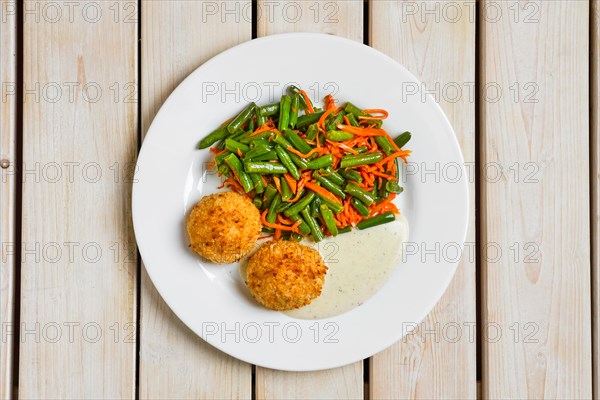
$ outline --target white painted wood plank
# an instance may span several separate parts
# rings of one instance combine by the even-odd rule
[[[142,2],[142,132],[146,132],[157,111],[175,87],[190,73],[208,59],[222,51],[237,44],[251,39],[251,6],[250,1],[231,2],[151,0]],[[143,268],[142,274],[141,313],[140,397],[146,399],[176,398],[181,399],[220,398],[251,398],[251,366],[220,352],[199,338],[180,321],[164,302]]]
[[[370,369],[370,385],[371,398],[419,398],[423,399],[442,398],[476,398],[476,358],[475,259],[474,255],[475,231],[475,193],[474,176],[475,148],[475,107],[474,100],[475,64],[475,9],[469,10],[468,3],[453,3],[457,10],[450,17],[442,12],[444,2],[434,1],[423,2],[375,1],[370,3],[370,45],[387,54],[402,64],[425,84],[412,97],[407,97],[406,101],[419,101],[425,91],[429,91],[440,104],[448,117],[458,137],[467,166],[471,172],[469,184],[471,206],[467,246],[453,281],[440,301],[423,322],[411,321],[419,324],[415,332],[388,349],[372,357]],[[445,179],[444,174],[440,174],[439,179]]]
[[[589,134],[588,94],[589,90],[589,2],[567,0],[546,2],[483,1],[482,10],[488,9],[487,18],[482,18],[481,63],[481,86],[491,88],[481,106],[481,162],[503,173],[498,180],[490,176],[481,183],[481,241],[503,253],[499,256],[488,251],[482,262],[483,326],[488,330],[483,332],[482,394],[484,398],[592,398],[590,258]]]
[[[39,398],[134,398],[135,382],[136,263],[130,211],[131,178],[127,172],[129,163],[134,162],[137,148],[137,10],[134,2],[74,2],[70,19],[66,3],[47,1],[25,1],[23,40],[24,51],[23,180],[21,319],[19,378],[19,397],[24,399]],[[133,256],[128,255],[126,249],[133,249]]]
[[[259,0],[257,6],[259,19],[257,24],[259,37],[272,34],[294,32],[316,32],[333,34],[361,42],[363,41],[363,2],[359,0],[345,0],[331,1],[327,0],[311,1],[290,1],[270,2],[266,0]],[[362,361],[342,367],[325,371],[309,372],[286,372],[256,367],[256,395],[258,399],[351,399],[362,398],[364,393]]]
[[[16,111],[16,3],[5,3],[3,10],[4,17],[0,22],[0,77],[2,84],[2,99],[0,103],[0,169],[0,242],[1,247],[0,272],[0,321],[2,328],[2,339],[0,343],[0,398],[11,399],[13,388],[13,349],[15,277],[15,259],[14,255],[16,251],[15,234],[15,216],[16,160],[16,137],[15,133]]]
[[[590,145],[591,151],[591,162],[590,166],[592,198],[591,210],[592,236],[592,305],[593,313],[592,317],[593,327],[593,390],[594,398],[599,398],[600,394],[600,311],[600,195],[600,3],[596,1],[591,1],[591,34],[590,38],[591,74],[590,90],[591,112],[591,141]]]

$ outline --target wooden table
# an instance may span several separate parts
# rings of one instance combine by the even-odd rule
[[[330,0],[186,1],[162,0],[34,1],[0,3],[1,143],[1,278],[0,315],[2,323],[0,394],[3,398],[328,398],[590,398],[599,388],[598,347],[599,188],[600,6],[597,1],[439,1]],[[154,115],[171,91],[194,69],[219,52],[255,37],[290,31],[326,32],[368,44],[399,61],[426,84],[413,95],[433,94],[447,114],[460,140],[467,167],[473,204],[466,249],[454,280],[444,296],[415,333],[367,360],[333,370],[305,373],[292,373],[259,368],[231,358],[203,342],[174,316],[152,285],[136,253],[129,207],[135,157]],[[443,178],[443,167],[426,176]]]

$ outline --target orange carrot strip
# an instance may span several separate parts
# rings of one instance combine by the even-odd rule
[[[287,173],[283,175],[283,176],[293,193],[296,193],[297,187],[297,181],[288,173]]]
[[[366,127],[358,127],[350,126],[342,124],[337,124],[337,128],[345,132],[351,133],[357,136],[385,136],[385,132],[381,129],[377,129]]]
[[[259,127],[252,133],[247,137],[251,137],[267,131],[273,130],[274,128],[274,124],[273,126],[272,120],[269,119],[266,123]]]
[[[315,148],[314,148],[307,153],[305,154],[301,152],[290,146],[285,150],[287,150],[297,155],[302,158],[306,158],[310,157],[313,154],[322,152],[322,150]]]
[[[330,200],[340,204],[342,204],[342,202],[333,194],[327,190],[320,186],[312,182],[305,182],[305,187],[313,191],[317,194],[327,198]]]
[[[311,101],[304,90],[300,90],[299,92],[303,97],[307,106],[307,109],[308,113],[314,113],[314,109]]]
[[[281,187],[280,178],[275,176],[274,175],[273,180],[278,191],[280,195],[282,195],[282,191]]]
[[[345,124],[347,125],[351,125],[351,124],[347,116],[345,114],[343,118]]]
[[[277,240],[281,238],[281,233],[283,232],[279,229],[276,229],[275,232],[274,236],[274,240]]]
[[[281,216],[281,214],[277,214],[277,219],[281,224],[286,225],[290,225],[290,226],[294,224],[294,222]]]
[[[369,114],[379,114],[381,115],[364,116],[360,116],[357,118],[364,120],[382,120],[387,118],[389,114],[386,110],[382,109],[364,109],[363,112]]]
[[[277,230],[288,231],[292,231],[298,233],[300,233],[298,229],[298,227],[302,221],[300,220],[292,226],[287,226],[278,224],[270,223],[266,220],[266,215],[268,211],[269,210],[265,210],[261,215],[261,220],[264,226],[265,226],[276,229]]]
[[[295,202],[299,200],[302,193],[302,189],[304,188],[305,179],[304,178],[299,181],[297,188],[296,197],[295,195],[293,199],[287,200],[287,202]]]

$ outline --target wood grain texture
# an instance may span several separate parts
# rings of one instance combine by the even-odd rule
[[[441,11],[443,3],[438,1],[425,2],[375,1],[370,3],[370,45],[394,58],[419,78],[439,103],[448,117],[458,138],[468,170],[471,209],[466,249],[451,285],[432,311],[413,333],[371,359],[369,387],[372,399],[418,398],[422,399],[445,398],[467,399],[476,397],[476,321],[475,298],[476,293],[474,245],[475,241],[475,191],[473,166],[475,161],[475,107],[474,100],[475,64],[475,14],[466,3],[453,3],[458,11],[450,18],[445,18]],[[426,11],[440,9],[438,19]],[[418,93],[408,100],[421,99],[423,88]]]
[[[591,160],[590,168],[592,197],[591,209],[592,255],[592,313],[593,333],[592,339],[593,357],[593,392],[594,398],[600,398],[600,295],[600,176],[600,2],[592,0],[591,5],[590,63],[591,67],[590,77],[591,125],[590,142]]]
[[[490,15],[482,20],[481,57],[481,86],[495,86],[481,103],[481,158],[484,165],[494,168],[481,183],[481,240],[491,251],[482,253],[483,335],[482,392],[484,398],[570,398],[587,399],[592,397],[590,279],[590,236],[588,79],[589,5],[587,1],[566,0],[547,2],[483,2],[483,9],[495,6],[501,17]]]
[[[286,0],[278,1],[258,0],[257,7],[257,29],[259,37],[279,33],[302,32],[312,32],[332,34],[363,42],[363,0],[332,0],[296,1]]]
[[[130,209],[131,177],[127,172],[137,152],[137,10],[122,3],[104,2],[79,2],[70,19],[64,4],[50,1],[26,1],[23,7],[31,13],[24,14],[23,51],[24,102],[23,107],[23,164],[21,322],[19,377],[19,397],[23,399],[42,398],[133,398],[135,388],[136,261]]]
[[[146,132],[159,108],[174,89],[186,76],[208,59],[222,51],[237,44],[251,39],[251,12],[250,1],[230,2],[226,3],[210,1],[161,1],[151,0],[142,2],[142,132]],[[146,399],[178,398],[183,399],[222,398],[251,398],[251,366],[220,352],[202,340],[184,325],[167,306],[143,268],[141,296],[140,397]]]
[[[0,270],[0,323],[2,327],[2,340],[0,340],[0,399],[11,399],[13,388],[13,351],[15,276],[15,256],[16,251],[15,234],[16,210],[15,206],[16,170],[16,134],[15,130],[16,114],[16,43],[16,3],[4,3],[4,17],[0,23],[0,77],[2,84],[2,100],[0,104],[0,161],[4,160],[10,163],[9,167],[0,169],[0,241],[1,249]]]
[[[363,2],[355,0],[324,1],[288,1],[272,2],[258,0],[258,37],[272,34],[294,32],[316,32],[333,34],[361,42],[363,41]],[[286,372],[256,367],[256,399],[355,399],[362,398],[364,393],[362,361],[342,367],[325,371],[307,372]]]

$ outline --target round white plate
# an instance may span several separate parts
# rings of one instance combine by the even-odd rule
[[[138,246],[149,275],[165,301],[182,321],[210,344],[239,359],[268,368],[300,371],[332,368],[366,358],[390,346],[422,320],[442,295],[455,272],[466,234],[468,215],[468,189],[463,160],[456,137],[445,115],[431,97],[422,95],[422,84],[403,67],[385,55],[365,45],[331,35],[297,33],[271,36],[242,44],[220,54],[196,69],[168,98],[150,127],[138,159],[133,192],[133,219]],[[397,204],[410,223],[410,237],[405,249],[405,256],[383,288],[364,304],[342,315],[320,320],[299,320],[262,307],[255,303],[246,289],[237,264],[217,265],[205,263],[188,248],[185,220],[190,209],[202,196],[215,192],[220,181],[206,165],[211,158],[209,150],[195,150],[199,140],[252,101],[262,105],[278,101],[290,82],[304,88],[317,104],[330,92],[340,103],[350,101],[364,108],[386,108],[390,115],[383,126],[394,136],[409,129],[413,135],[408,147],[414,151],[400,181],[406,189],[398,198]]]

